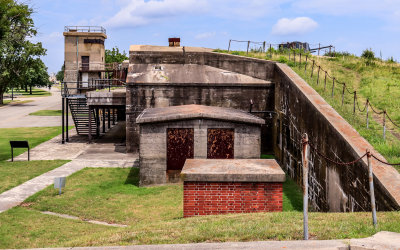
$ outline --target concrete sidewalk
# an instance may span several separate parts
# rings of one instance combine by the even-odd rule
[[[207,243],[180,244],[160,245],[146,245],[124,246],[96,247],[81,247],[59,248],[39,248],[37,249],[50,250],[65,250],[69,249],[84,250],[143,250],[154,249],[167,250],[171,249],[178,250],[194,249],[199,250],[217,249],[222,250],[235,249],[239,250],[246,249],[321,249],[338,249],[342,250],[349,249],[365,250],[370,249],[400,249],[400,234],[397,233],[381,231],[371,237],[359,239],[339,240],[313,240],[303,241],[305,240],[297,241],[266,241],[244,242]]]

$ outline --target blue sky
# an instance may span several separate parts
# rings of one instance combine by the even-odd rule
[[[337,51],[346,51],[359,55],[365,48],[372,48],[378,57],[382,52],[383,59],[393,56],[396,60],[400,60],[400,0],[233,0],[79,0],[31,0],[28,4],[34,8],[34,20],[40,34],[33,40],[42,42],[47,50],[47,55],[43,59],[51,72],[57,72],[63,63],[64,41],[62,33],[65,25],[100,25],[106,28],[107,32],[106,48],[118,47],[127,52],[131,44],[167,45],[168,37],[179,36],[183,46],[197,46],[227,49],[229,39],[263,41],[270,43],[277,43],[295,40],[304,41],[311,44],[334,45]],[[245,49],[245,44],[232,44],[232,49]]]

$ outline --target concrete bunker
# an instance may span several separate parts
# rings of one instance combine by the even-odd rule
[[[209,159],[255,159],[260,158],[261,140],[261,125],[265,123],[263,119],[239,110],[217,107],[198,105],[184,105],[161,108],[155,108],[145,109],[138,117],[136,121],[140,126],[140,185],[162,184],[168,182],[176,182],[180,180],[180,174],[186,159],[194,158]]]

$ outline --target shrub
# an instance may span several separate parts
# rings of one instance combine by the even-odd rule
[[[367,49],[363,51],[361,57],[368,60],[373,60],[375,59],[375,55],[373,51],[371,49]]]
[[[284,56],[280,56],[278,60],[280,63],[287,63],[288,61],[288,59]]]

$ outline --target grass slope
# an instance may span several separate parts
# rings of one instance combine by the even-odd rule
[[[400,124],[400,114],[398,111],[400,107],[400,65],[381,61],[377,59],[371,62],[365,60],[354,56],[328,57],[316,57],[308,58],[308,64],[306,74],[304,70],[305,62],[304,55],[302,58],[302,64],[299,64],[299,58],[298,54],[296,58],[297,64],[293,63],[293,55],[290,62],[287,53],[273,53],[271,58],[267,53],[250,53],[246,56],[246,52],[240,51],[231,51],[232,54],[276,61],[287,64],[311,86],[348,122],[377,150],[390,162],[396,163],[400,162],[400,139],[395,137],[396,133],[400,138],[400,129],[396,128],[387,122],[389,130],[386,135],[386,140],[383,139],[382,115],[380,116],[375,115],[375,121],[372,117],[371,108],[369,113],[370,119],[370,125],[368,129],[366,127],[366,112],[360,112],[356,107],[356,113],[353,113],[353,96],[345,92],[344,103],[342,107],[342,85],[335,84],[333,97],[331,97],[332,85],[332,80],[328,79],[325,89],[324,82],[324,75],[321,70],[319,81],[317,84],[317,73],[318,67],[314,67],[314,76],[310,78],[311,66],[311,59],[315,60],[317,65],[319,65],[340,82],[345,82],[347,87],[352,90],[356,90],[360,99],[359,106],[362,111],[364,102],[368,98],[373,105],[380,110],[386,109],[391,118],[398,124]],[[217,50],[218,52],[227,53],[227,51]],[[400,171],[400,166],[395,167]]]
[[[33,178],[51,170],[60,166],[68,162],[69,161],[57,160],[55,161],[33,161],[25,162],[27,161],[19,162],[10,162],[0,161],[0,193],[10,189],[23,183]]]
[[[57,191],[50,187],[29,198],[24,205],[0,214],[0,246],[7,248],[55,247],[144,244],[238,241],[265,240],[302,240],[302,203],[300,191],[294,183],[286,182],[284,186],[284,212],[222,215],[218,216],[205,216],[182,219],[182,184],[151,187],[138,187],[138,169],[85,169],[68,177],[63,195],[58,196]],[[370,213],[317,213],[309,212],[310,235],[312,239],[326,239],[360,237],[368,237],[376,232],[372,225]],[[127,224],[128,228],[112,228],[40,214],[39,210],[75,215],[83,219],[90,219]],[[400,213],[396,212],[378,213],[378,231],[383,230],[400,232]]]

